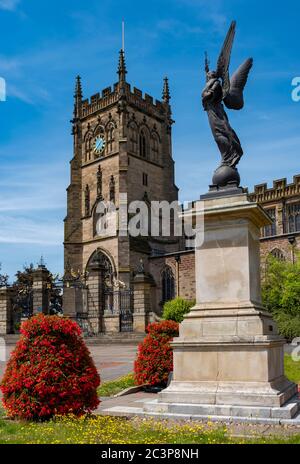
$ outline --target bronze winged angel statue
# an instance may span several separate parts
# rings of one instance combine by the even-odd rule
[[[205,59],[206,85],[202,94],[202,101],[204,109],[207,113],[212,132],[221,154],[222,158],[221,164],[214,174],[213,183],[212,188],[216,188],[232,186],[238,187],[240,183],[240,177],[236,167],[244,153],[239,139],[236,133],[231,126],[224,108],[223,101],[228,109],[241,110],[244,106],[244,98],[243,94],[247,81],[250,70],[253,65],[253,58],[248,58],[229,79],[229,69],[231,53],[236,29],[236,22],[233,20],[227,35],[220,55],[218,61],[216,71],[210,71],[207,55]]]

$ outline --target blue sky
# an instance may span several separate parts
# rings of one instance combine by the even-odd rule
[[[82,0],[0,0],[0,75],[7,80],[7,102],[0,102],[0,260],[3,270],[11,276],[25,263],[38,262],[41,254],[53,272],[61,272],[63,267],[63,220],[66,209],[66,190],[69,180],[69,161],[72,156],[72,140],[69,122],[72,116],[74,80],[78,73],[82,75],[84,95],[88,97],[116,81],[118,51],[121,45],[121,21],[124,16],[126,23],[126,56],[129,82],[157,98],[161,96],[163,75],[169,75],[174,119],[173,147],[176,164],[176,181],[181,190],[181,200],[193,200],[206,191],[214,169],[219,162],[219,154],[212,140],[206,116],[201,107],[200,96],[204,84],[203,55],[206,49],[214,63],[231,20],[236,19],[238,24],[237,35],[232,58],[232,72],[247,56],[254,56],[254,66],[246,91],[246,106],[243,112],[231,112],[230,120],[241,139],[245,154],[240,164],[243,185],[252,189],[254,184],[285,177],[291,181],[294,174],[300,173],[299,159],[300,145],[300,105],[291,100],[291,80],[300,75],[299,28],[300,6],[293,0],[284,3],[267,0],[172,0],[132,1]]]

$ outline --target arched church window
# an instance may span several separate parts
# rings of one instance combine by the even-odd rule
[[[86,185],[85,192],[85,216],[89,216],[90,212],[90,190],[88,185]]]
[[[137,154],[138,150],[138,134],[135,125],[132,124],[129,129],[129,148],[132,153]]]
[[[167,266],[164,270],[162,274],[162,304],[163,304],[175,298],[175,280],[173,272],[170,266]]]
[[[281,261],[285,261],[285,256],[281,249],[276,248],[274,249],[270,252],[270,256],[277,259]]]
[[[147,139],[146,134],[143,128],[140,133],[139,141],[140,149],[140,155],[142,158],[146,158],[147,156]]]
[[[157,134],[153,133],[151,139],[151,149],[152,159],[154,162],[158,162],[159,160],[159,140]]]
[[[92,268],[97,268],[101,271],[103,282],[102,289],[105,290],[111,288],[113,285],[114,276],[114,272],[113,267],[111,261],[106,254],[104,254],[101,250],[97,250],[92,256],[88,264],[88,271]]]
[[[85,148],[85,162],[90,161],[92,158],[93,144],[93,140],[91,136],[89,136],[86,141]]]
[[[115,202],[115,179],[113,175],[112,175],[110,179],[109,190],[109,196],[110,202],[116,203]]]
[[[114,149],[114,129],[112,125],[110,125],[107,130],[107,153],[112,153]]]

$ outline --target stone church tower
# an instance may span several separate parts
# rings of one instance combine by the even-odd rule
[[[162,101],[156,101],[148,94],[143,95],[136,87],[132,89],[126,78],[127,73],[124,52],[120,50],[118,73],[119,78],[117,83],[92,96],[89,100],[83,100],[80,76],[76,81],[73,125],[74,147],[74,155],[71,161],[71,181],[67,191],[67,216],[65,220],[65,278],[75,274],[84,276],[86,285],[85,301],[83,305],[73,298],[74,312],[83,312],[89,319],[95,332],[110,331],[112,322],[110,316],[120,310],[119,303],[107,302],[105,295],[120,285],[128,290],[132,289],[134,273],[141,259],[143,259],[146,274],[148,270],[148,257],[158,254],[177,251],[180,245],[178,239],[170,237],[137,237],[121,236],[117,233],[100,235],[96,227],[99,216],[97,209],[99,202],[113,201],[119,211],[120,201],[127,194],[128,205],[133,201],[142,200],[146,202],[166,200],[172,202],[178,200],[178,190],[174,182],[174,162],[172,156],[171,129],[173,121],[171,115],[169,85],[166,77],[164,81]]]

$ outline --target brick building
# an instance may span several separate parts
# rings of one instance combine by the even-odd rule
[[[274,180],[272,188],[268,188],[267,184],[262,184],[254,186],[254,192],[250,194],[250,199],[259,203],[265,208],[274,221],[272,225],[267,227],[262,231],[261,248],[262,262],[264,262],[267,255],[271,253],[278,258],[283,259],[294,260],[296,251],[300,244],[300,174],[294,177],[292,184],[288,184],[287,179]]]
[[[67,216],[65,220],[65,273],[64,312],[73,317],[84,317],[94,333],[143,330],[149,318],[147,314],[160,315],[164,302],[178,296],[191,300],[195,299],[195,270],[193,249],[185,249],[185,241],[171,233],[168,237],[157,236],[135,237],[120,234],[120,218],[117,224],[117,233],[104,233],[97,228],[100,216],[99,205],[104,205],[104,212],[108,201],[114,203],[119,214],[124,200],[128,203],[141,200],[150,205],[150,201],[178,201],[178,190],[174,182],[174,163],[172,155],[172,118],[168,80],[164,79],[162,100],[158,101],[130,85],[126,79],[125,53],[121,50],[118,71],[118,82],[87,100],[83,100],[80,77],[76,82],[73,125],[74,155],[71,161],[71,181],[67,191]],[[269,253],[284,259],[295,259],[295,251],[300,241],[300,176],[296,176],[292,185],[284,179],[274,182],[273,188],[267,188],[267,184],[257,185],[249,197],[264,206],[274,220],[273,224],[262,231],[261,247],[263,261]]]

